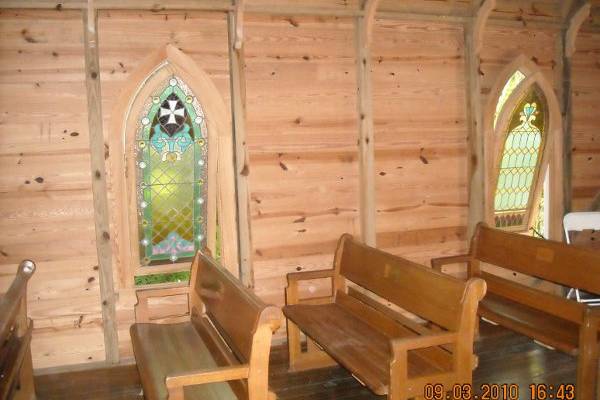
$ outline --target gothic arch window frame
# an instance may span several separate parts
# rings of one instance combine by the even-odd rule
[[[485,183],[485,221],[494,227],[494,204],[498,175],[498,170],[511,118],[515,109],[530,90],[538,90],[546,102],[545,145],[541,157],[538,172],[537,181],[532,188],[532,200],[539,197],[542,186],[543,172],[548,171],[549,177],[549,195],[545,206],[549,208],[548,233],[550,239],[561,240],[562,236],[562,217],[564,210],[563,175],[563,136],[562,119],[559,102],[552,86],[545,76],[543,71],[525,55],[519,55],[514,61],[507,65],[499,75],[488,99],[484,114],[485,139],[484,144],[486,178]],[[506,83],[517,70],[526,76],[516,87],[507,99],[498,115],[496,125],[494,126],[496,107]]]
[[[112,113],[109,137],[110,167],[110,188],[113,205],[111,219],[115,264],[117,268],[121,287],[133,287],[135,276],[175,272],[189,270],[190,262],[177,262],[170,264],[142,266],[139,255],[137,183],[135,143],[141,112],[149,97],[172,76],[177,76],[187,85],[197,98],[203,110],[207,129],[208,155],[206,201],[206,247],[214,254],[216,250],[216,239],[217,219],[221,238],[221,261],[235,276],[239,276],[233,144],[230,114],[220,93],[208,74],[196,65],[190,57],[171,45],[166,45],[145,59],[128,80],[121,91]]]

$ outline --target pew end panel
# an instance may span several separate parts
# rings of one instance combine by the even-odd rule
[[[36,270],[36,264],[30,260],[24,260],[19,264],[16,275],[8,291],[0,296],[0,399],[29,400],[36,398],[33,376],[33,369],[31,351],[31,342],[33,327],[33,321],[27,317],[27,283]]]
[[[146,400],[162,399],[176,400],[187,399],[217,400],[228,399],[266,400],[274,397],[268,390],[268,365],[272,335],[279,327],[282,313],[278,308],[265,304],[213,259],[199,252],[193,260],[190,286],[139,291],[135,314],[141,318],[131,329],[132,341]],[[178,320],[149,319],[148,300],[155,297],[165,297],[186,295],[188,300],[188,312]],[[158,346],[165,351],[156,351]]]

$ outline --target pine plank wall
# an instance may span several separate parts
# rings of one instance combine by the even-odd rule
[[[0,290],[8,285],[20,260],[32,257],[39,267],[29,286],[29,310],[35,324],[32,348],[36,369],[105,360],[93,216],[86,101],[82,14],[76,10],[0,10]],[[247,95],[247,142],[249,151],[253,257],[257,293],[267,301],[282,305],[286,272],[329,267],[338,235],[347,232],[359,235],[356,71],[353,18],[324,16],[273,16],[250,14],[245,17],[245,43]],[[378,246],[425,264],[434,256],[455,254],[467,249],[466,227],[468,211],[466,93],[463,25],[459,23],[377,19],[372,50]],[[228,105],[230,100],[226,14],[215,12],[105,10],[99,13],[99,41],[105,138],[109,133],[112,109],[122,86],[144,57],[167,43],[175,44],[211,76]],[[600,33],[582,31],[573,60],[573,202],[575,209],[585,209],[600,186]],[[542,20],[559,12],[554,1],[499,1],[495,17],[513,24],[492,23],[486,28],[482,56],[482,92],[485,100],[503,67],[523,52],[535,62],[557,89],[561,83],[556,76],[555,29],[528,26],[526,21]],[[121,358],[131,357],[128,328],[133,321],[134,293],[118,287],[117,312]],[[350,7],[352,2],[328,1],[337,7]],[[305,290],[323,290],[317,283]],[[107,147],[107,161],[114,156]]]

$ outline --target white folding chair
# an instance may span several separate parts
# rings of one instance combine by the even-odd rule
[[[600,230],[600,212],[572,212],[565,215],[563,219],[563,225],[565,233],[566,241],[569,245],[571,243],[570,232],[578,231],[582,231],[587,229]],[[587,303],[594,306],[600,306],[600,298],[581,298],[581,294],[578,288],[571,288],[567,294],[567,298],[572,298],[574,295],[578,302]]]

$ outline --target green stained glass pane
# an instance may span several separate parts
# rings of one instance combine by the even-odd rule
[[[173,76],[155,93],[150,96],[140,118],[140,123],[136,145],[137,155],[138,199],[138,229],[140,240],[140,258],[142,265],[167,263],[190,258],[204,243],[206,236],[206,182],[207,160],[206,126],[203,112],[196,98],[189,88],[180,78]]]
[[[509,130],[506,136],[499,170],[494,203],[495,208],[496,226],[501,227],[521,226],[525,223],[524,218],[527,213],[535,177],[539,168],[538,162],[542,150],[545,125],[545,102],[536,89],[532,89],[520,102],[513,112],[509,125]]]
[[[167,283],[188,282],[190,277],[190,271],[183,271],[181,272],[168,273],[160,274],[156,274],[140,276],[135,276],[135,286],[143,285],[158,284],[163,283]]]

